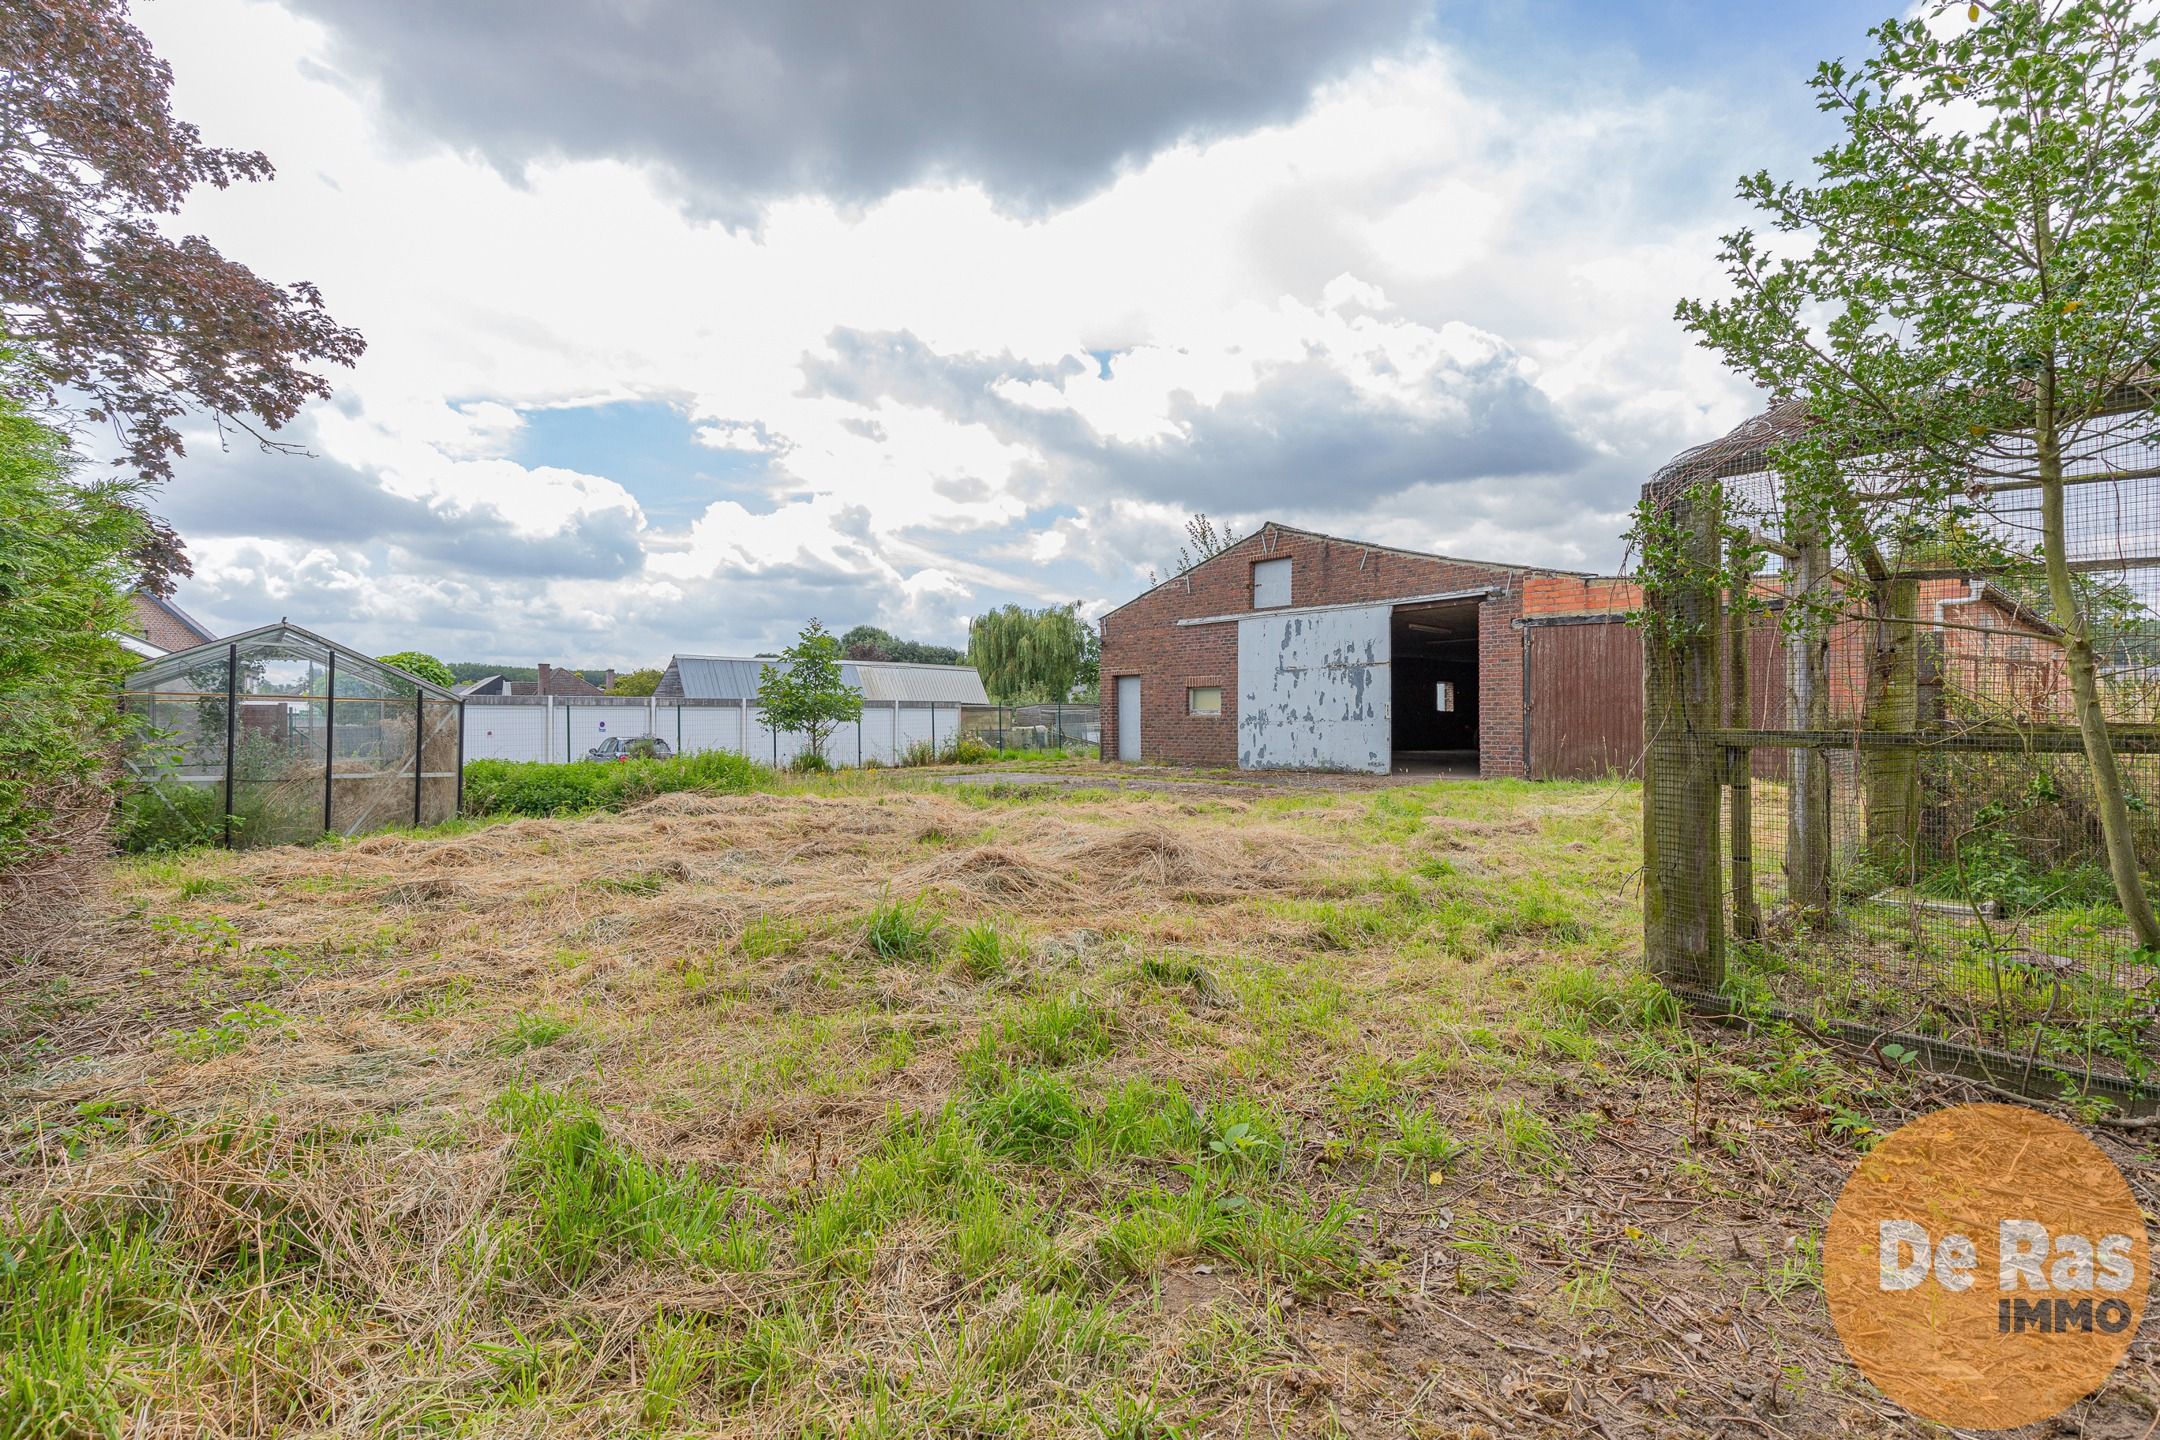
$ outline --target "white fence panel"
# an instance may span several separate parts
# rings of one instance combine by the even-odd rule
[[[464,707],[465,758],[563,762],[577,760],[609,738],[657,737],[683,755],[718,749],[747,756],[753,762],[786,766],[807,747],[799,731],[773,735],[753,706],[707,703],[600,704],[571,702],[558,696],[551,707],[544,699],[503,704],[469,703]],[[868,762],[892,766],[917,743],[949,747],[962,730],[962,707],[882,703],[865,705],[860,722],[840,725],[828,738],[825,755],[834,766],[851,767]]]
[[[686,754],[718,750],[739,754],[745,753],[743,729],[745,712],[741,706],[705,706],[687,705],[673,708],[675,722],[679,723],[680,744],[677,748]],[[663,738],[668,727],[663,723]]]
[[[563,705],[558,701],[559,714],[567,716],[568,760],[581,760],[592,749],[611,738],[633,739],[649,735],[648,711],[642,706]]]
[[[860,765],[860,744],[868,741],[868,718],[867,713],[862,722],[847,722],[837,727],[828,738],[826,745],[826,757],[829,763],[839,767],[854,767]]]
[[[464,706],[464,752],[466,760],[495,759],[514,761],[538,761],[545,758],[546,711],[538,707],[477,705]]]
[[[903,706],[899,711],[900,751],[903,755],[918,743],[929,744],[933,738],[933,709],[927,706],[918,708]]]
[[[862,722],[863,749],[868,760],[887,766],[895,764],[899,753],[896,741],[898,708],[896,704],[865,705]]]

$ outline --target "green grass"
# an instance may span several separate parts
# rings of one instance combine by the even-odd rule
[[[1819,1312],[1813,1204],[1911,1093],[1791,1031],[1705,1032],[1631,968],[1640,921],[1620,888],[1639,860],[1624,786],[1430,786],[1163,800],[1122,792],[936,788],[920,777],[844,775],[772,781],[785,799],[637,824],[508,824],[474,848],[334,846],[312,854],[156,856],[118,866],[104,968],[32,970],[0,1027],[23,1112],[0,1123],[10,1194],[0,1212],[0,1439],[160,1433],[1119,1436],[1352,1432],[1518,1412],[1517,1355],[1450,1349],[1441,1395],[1415,1328],[1452,1304],[1559,1356],[1631,1346],[1635,1297],[1666,1286],[1690,1313],[1745,1312],[1797,1375],[1833,1374],[1835,1341]],[[1255,893],[1180,899],[1068,861],[1083,841],[1128,830],[1142,810],[1152,825],[1279,856]],[[974,847],[1013,847],[1073,886],[1042,902],[976,887],[938,859]],[[72,1048],[86,1034],[127,1085],[82,1101],[84,1073]],[[1781,1424],[1827,1434],[1847,1397],[1812,1407],[1795,1381]],[[400,899],[444,879],[459,887],[450,905]]]
[[[888,900],[874,908],[862,921],[862,940],[869,953],[883,961],[914,962],[928,961],[936,956],[945,938],[946,928],[943,916],[920,901],[902,902]]]

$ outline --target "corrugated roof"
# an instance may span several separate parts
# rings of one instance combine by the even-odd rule
[[[862,692],[866,701],[881,704],[895,701],[952,704],[988,704],[988,699],[979,675],[972,667],[861,661],[843,662],[842,681]],[[762,670],[772,661],[756,658],[677,655],[672,660],[684,697],[696,699],[754,699]]]
[[[929,701],[952,704],[989,704],[982,680],[974,667],[896,662],[865,662],[854,663],[861,676],[860,684],[867,702],[880,703],[895,701]]]

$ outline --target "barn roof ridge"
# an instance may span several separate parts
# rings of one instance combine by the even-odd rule
[[[1239,539],[1106,612],[1100,618],[1105,619],[1254,541],[1270,530],[1365,550],[1398,555],[1416,559],[1476,566],[1516,574],[1551,575],[1591,579],[1600,578],[1598,572],[1516,562],[1498,561],[1420,550],[1357,539],[1268,519]]]

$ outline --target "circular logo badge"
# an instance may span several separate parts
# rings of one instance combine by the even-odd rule
[[[1824,1289],[1837,1332],[1857,1365],[1888,1397],[1920,1417],[1950,1426],[2003,1430],[2052,1417],[2098,1388],[2126,1354],[2149,1301],[2149,1247],[2145,1219],[2123,1174],[2078,1130],[2041,1112],[2008,1104],[1946,1108],[1897,1130],[1862,1159],[1839,1198],[1824,1240]]]

